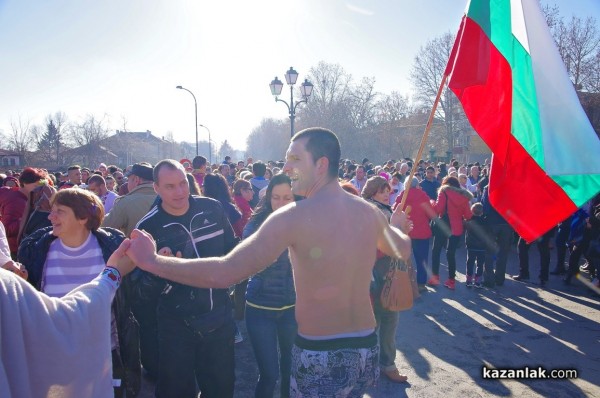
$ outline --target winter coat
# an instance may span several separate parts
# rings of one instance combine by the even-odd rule
[[[487,242],[492,241],[492,234],[487,221],[483,216],[476,216],[474,215],[465,225],[466,230],[465,241],[467,249],[479,251],[488,250],[492,250],[493,248],[488,247]]]
[[[249,203],[252,208],[255,209],[258,204],[260,200],[260,191],[268,186],[269,182],[269,180],[268,180],[263,177],[256,177],[251,179],[250,178],[250,182],[254,193],[254,195],[252,199]]]
[[[489,197],[489,187],[485,186],[482,194],[481,201],[483,208],[483,212],[489,225],[508,225],[508,223],[501,214],[497,212],[495,208],[491,204]]]
[[[452,236],[459,236],[464,232],[463,221],[471,219],[472,215],[469,202],[474,196],[468,191],[461,188],[456,188],[449,185],[442,185],[438,192],[438,199],[433,205],[435,211],[441,218],[446,212],[446,207],[450,222],[451,232]]]
[[[430,224],[430,219],[437,217],[437,215],[430,202],[430,198],[424,190],[416,188],[411,188],[408,193],[405,205],[404,210],[410,205],[409,217],[413,222],[413,228],[409,235],[410,238],[415,239],[429,239],[432,235]],[[401,202],[402,196],[397,197],[394,206],[394,210]]]
[[[437,192],[441,185],[439,181],[435,180],[431,181],[424,179],[424,180],[420,182],[420,185],[423,190],[430,198],[430,199],[435,200],[437,199]]]
[[[27,196],[21,192],[18,188],[2,187],[0,189],[0,212],[1,220],[4,225],[9,246],[11,253],[16,253],[18,249],[18,237],[21,219],[23,216],[28,200]]]
[[[237,230],[241,230],[240,237],[243,235],[243,231],[250,218],[252,215],[252,209],[248,201],[240,195],[234,195],[233,198],[237,208],[241,211],[242,217],[235,225],[232,225],[237,235]]]
[[[291,264],[287,248],[277,259],[274,263],[260,272],[254,275],[249,279],[246,292],[246,299],[249,303],[270,308],[280,308],[288,306],[295,305],[296,297]],[[259,227],[258,223],[253,220],[246,225],[243,235],[244,239],[252,235]]]
[[[243,228],[239,229],[239,222],[242,218],[242,214],[236,207],[236,206],[231,203],[226,201],[221,202],[224,211],[234,231],[235,237],[241,238],[243,230]],[[235,227],[238,226],[238,229]]]
[[[182,258],[194,258],[217,257],[223,256],[233,249],[238,241],[219,201],[207,197],[189,196],[189,209],[184,215],[174,216],[166,212],[160,203],[152,207],[146,216],[141,219],[137,227],[146,231],[152,235],[156,242],[157,249],[169,248],[173,254],[181,252]],[[163,279],[145,271],[139,271],[134,274],[136,281],[136,298],[150,301],[157,300],[159,308],[169,311],[173,316],[182,318],[200,316],[216,309],[220,310],[231,305],[227,289],[207,288],[197,288]]]
[[[119,351],[124,369],[124,381],[128,396],[135,396],[139,393],[141,385],[141,369],[139,349],[139,326],[131,311],[131,285],[127,275],[122,281],[113,301],[112,309],[116,320],[119,344]],[[25,265],[29,274],[28,280],[36,289],[40,291],[46,259],[51,244],[57,237],[51,234],[52,226],[35,231],[24,239],[19,246],[18,261]],[[103,258],[106,263],[110,256],[119,246],[124,239],[122,232],[112,228],[101,228],[92,232],[96,238],[102,251]]]
[[[116,228],[120,230],[128,237],[139,221],[150,209],[157,196],[154,190],[152,183],[144,183],[136,187],[126,195],[116,199],[110,212],[105,217],[102,223],[102,227],[107,227]]]

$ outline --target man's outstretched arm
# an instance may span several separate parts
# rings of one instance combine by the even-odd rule
[[[163,278],[191,286],[205,288],[226,288],[245,279],[272,264],[284,250],[288,247],[291,234],[289,228],[285,228],[285,214],[277,213],[268,218],[254,235],[245,240],[227,255],[223,257],[219,257],[196,259],[185,259],[157,255],[155,243],[149,234],[144,231],[133,230],[127,254],[137,266]]]

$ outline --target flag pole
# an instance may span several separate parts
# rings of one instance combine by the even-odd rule
[[[409,177],[405,181],[411,181],[416,171],[418,163],[421,159],[424,148],[426,144],[433,120],[436,109],[439,103],[440,98],[447,79],[447,74],[444,74],[441,82],[431,111],[425,129],[416,158],[411,169]],[[405,190],[404,190],[400,205],[400,209],[404,208],[408,193],[411,187],[410,184],[407,187],[405,184]]]

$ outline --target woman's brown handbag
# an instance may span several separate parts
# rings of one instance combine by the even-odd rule
[[[411,285],[410,276],[408,272],[406,263],[400,259],[392,259],[389,270],[386,275],[380,299],[383,308],[390,311],[403,311],[411,308],[413,304],[413,290]]]

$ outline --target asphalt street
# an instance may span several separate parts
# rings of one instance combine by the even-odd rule
[[[457,251],[458,269],[457,284],[455,292],[443,287],[430,289],[415,301],[413,308],[400,314],[400,321],[397,331],[397,365],[401,371],[409,376],[409,383],[395,384],[382,377],[368,392],[367,397],[546,397],[600,397],[600,299],[578,280],[566,287],[559,276],[551,276],[545,289],[534,283],[517,282],[508,277],[503,287],[492,289],[467,288],[464,283],[466,250],[462,248]],[[250,344],[247,338],[236,346],[236,397],[252,397],[258,373]],[[497,369],[496,376],[510,376],[515,369],[526,369],[530,376],[533,370],[544,372],[549,376],[551,370],[575,370],[578,377],[569,379],[488,379],[483,376],[493,376],[491,369]],[[535,277],[539,271],[539,258],[536,248],[531,248],[530,274]],[[518,273],[518,259],[514,244],[507,269],[509,275]],[[153,397],[153,384],[145,380],[141,397]],[[440,270],[442,282],[448,274],[444,263]],[[555,266],[556,254],[553,249],[551,269]],[[242,334],[246,330],[242,323]]]

